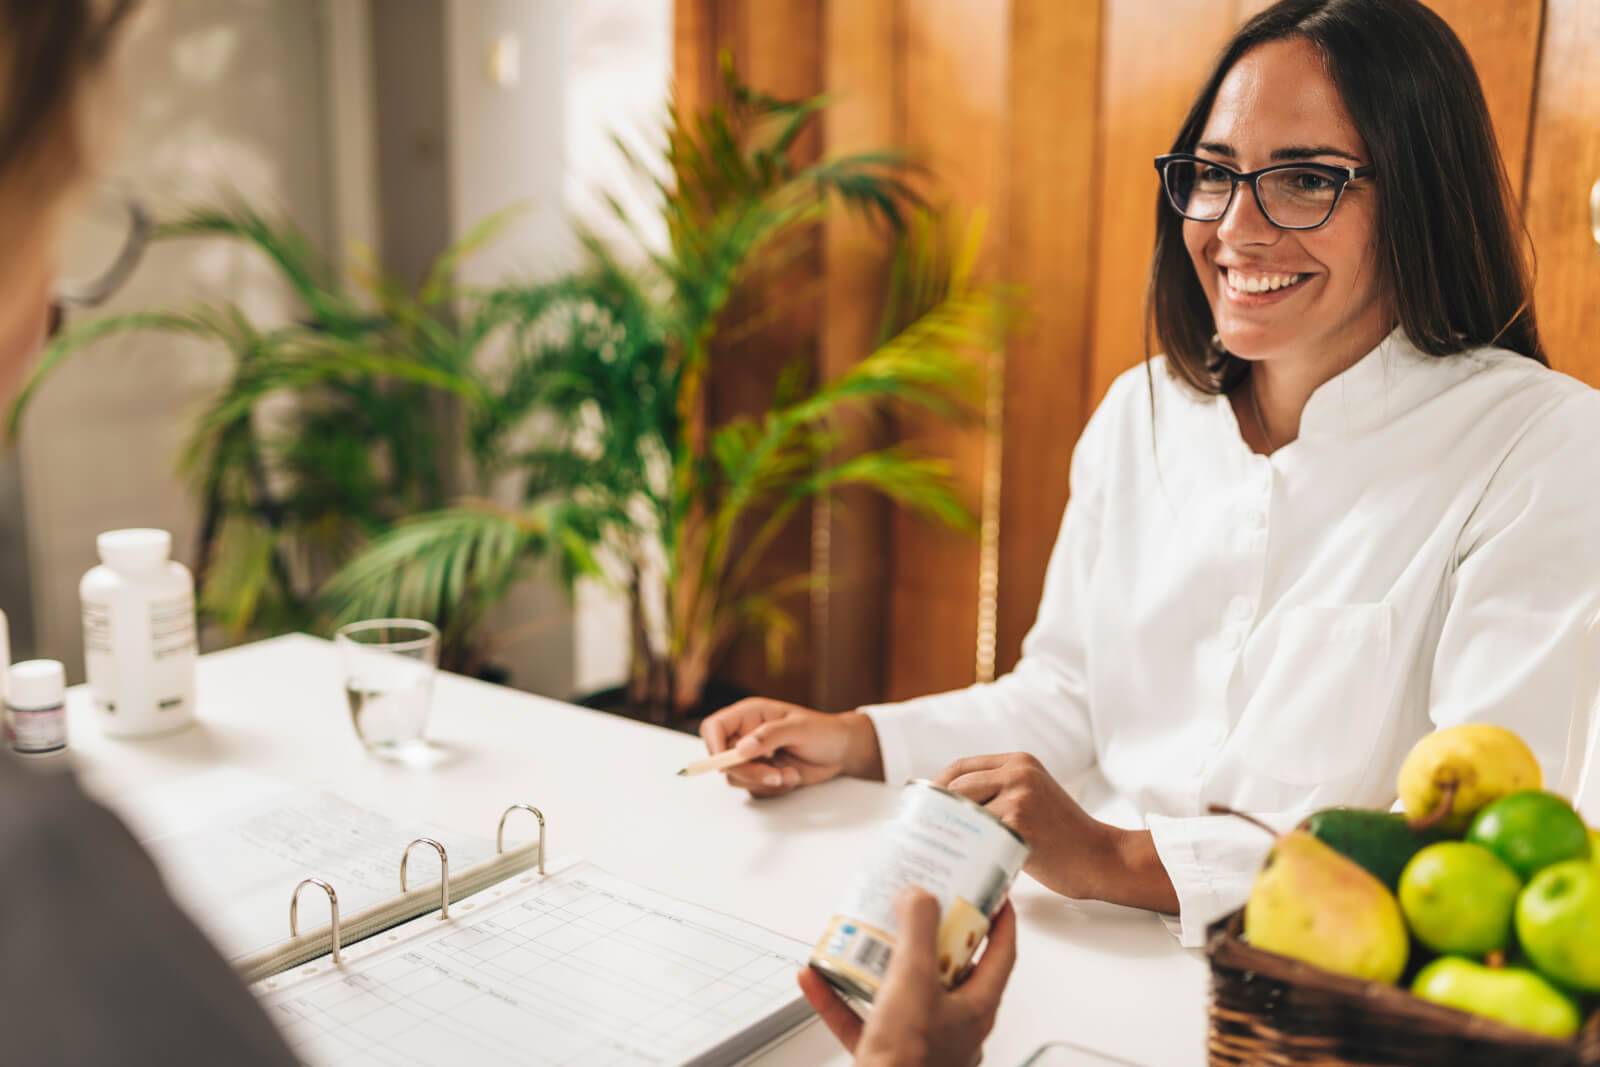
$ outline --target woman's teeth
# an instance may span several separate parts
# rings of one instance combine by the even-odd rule
[[[1227,268],[1226,275],[1229,286],[1239,292],[1256,293],[1271,291],[1290,286],[1297,283],[1308,275],[1298,273],[1249,273]]]

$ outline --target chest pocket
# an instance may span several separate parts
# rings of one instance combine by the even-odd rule
[[[1245,705],[1234,740],[1245,762],[1261,775],[1294,785],[1317,785],[1351,777],[1365,769],[1387,719],[1386,683],[1391,666],[1391,608],[1381,604],[1299,607],[1285,615],[1273,655]]]

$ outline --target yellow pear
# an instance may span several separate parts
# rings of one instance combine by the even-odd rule
[[[1328,971],[1361,979],[1393,984],[1404,971],[1410,945],[1398,901],[1376,877],[1305,831],[1295,831],[1279,838],[1257,878],[1245,909],[1244,925],[1245,939],[1256,947],[1307,962]]]
[[[1542,788],[1542,775],[1536,759],[1525,743],[1514,733],[1499,726],[1474,723],[1445,728],[1423,737],[1411,750],[1398,773],[1397,792],[1406,813],[1413,820],[1424,820],[1442,808],[1446,792],[1453,789],[1453,799],[1436,824],[1447,832],[1461,833],[1480,809],[1509,793]]]

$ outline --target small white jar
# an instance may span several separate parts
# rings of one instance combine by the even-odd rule
[[[129,529],[101,533],[96,542],[102,565],[88,571],[81,583],[86,674],[96,716],[106,734],[126,737],[159,734],[187,726],[194,721],[196,632],[193,578],[186,566],[170,559],[171,537],[167,530]]]
[[[49,756],[63,751],[67,744],[65,704],[65,676],[62,664],[52,660],[29,660],[15,665],[8,670],[6,703],[13,751],[22,756],[37,757]]]

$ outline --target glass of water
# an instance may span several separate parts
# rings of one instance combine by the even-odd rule
[[[431,707],[433,685],[438,663],[439,631],[429,621],[409,619],[380,619],[353,623],[340,628],[334,637],[343,663],[346,695],[355,731],[367,750],[382,757],[403,759],[427,750],[423,735]]]

